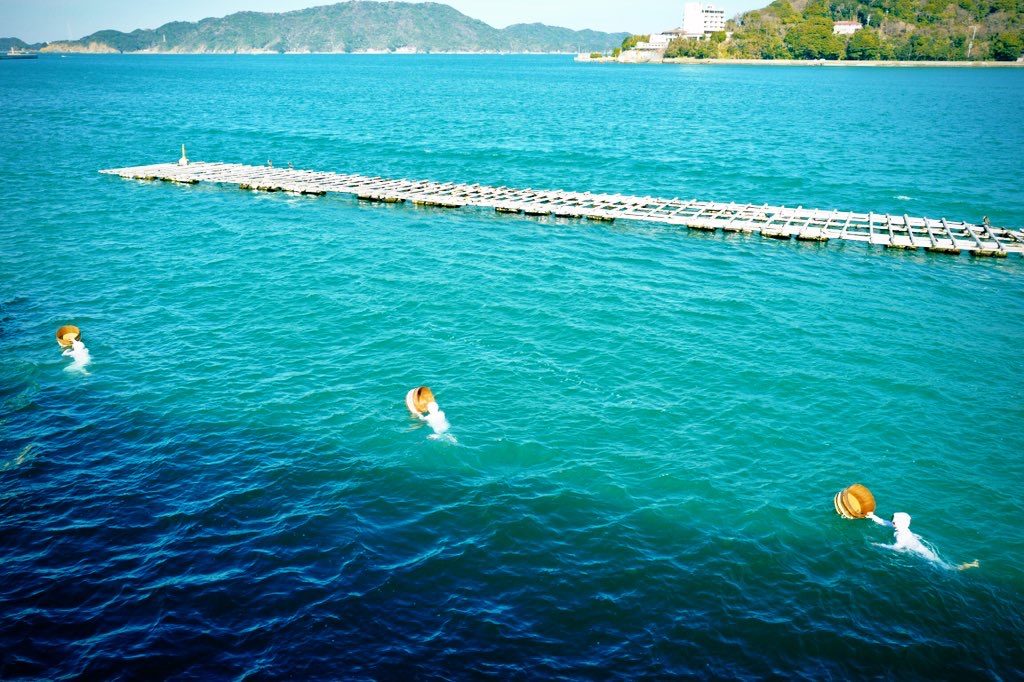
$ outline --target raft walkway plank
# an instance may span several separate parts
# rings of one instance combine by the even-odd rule
[[[897,249],[924,249],[931,252],[953,254],[965,252],[978,256],[1003,258],[1012,253],[1024,255],[1024,230],[947,220],[896,215],[744,204],[555,190],[522,189],[458,183],[446,183],[228,163],[191,162],[186,165],[169,163],[100,170],[104,173],[128,179],[159,180],[184,184],[210,183],[233,184],[250,190],[319,195],[334,193],[354,195],[361,200],[388,203],[412,202],[417,205],[451,209],[469,206],[534,216],[605,221],[624,220],[682,226],[695,230],[755,233],[771,239],[827,242],[831,240],[867,242]]]

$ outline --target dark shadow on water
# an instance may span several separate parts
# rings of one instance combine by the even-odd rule
[[[823,497],[820,522],[827,541],[771,529],[700,528],[654,507],[609,502],[587,490],[562,488],[549,481],[500,479],[470,485],[438,471],[376,464],[372,456],[346,452],[285,430],[158,418],[97,392],[86,405],[71,383],[45,385],[6,415],[3,458],[28,450],[32,457],[0,473],[0,546],[6,565],[0,596],[0,677],[281,677],[598,676],[612,670],[629,677],[677,675],[770,676],[780,671],[811,676],[947,675],[974,677],[987,670],[1014,677],[1021,663],[1013,654],[1022,629],[1011,586],[990,585],[981,577],[924,573],[914,562],[871,549],[872,528],[835,518]],[[787,510],[773,507],[764,512],[780,518]]]

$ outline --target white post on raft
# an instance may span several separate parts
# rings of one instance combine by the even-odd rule
[[[181,151],[182,155],[178,162],[178,166],[188,166],[189,161],[186,155],[185,144],[181,144]]]

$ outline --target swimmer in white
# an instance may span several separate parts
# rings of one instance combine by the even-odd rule
[[[73,358],[73,363],[64,369],[68,371],[79,371],[83,373],[87,373],[84,368],[91,362],[91,357],[89,352],[82,341],[78,340],[73,340],[71,348],[63,350],[62,355]]]
[[[873,513],[868,513],[867,517],[879,525],[893,528],[895,541],[893,545],[874,544],[897,551],[914,553],[930,561],[950,570],[964,570],[970,568],[976,568],[980,565],[977,560],[955,566],[946,563],[930,548],[924,544],[919,536],[910,530],[911,516],[904,512],[898,512],[893,515],[891,522],[878,517]]]
[[[431,427],[436,435],[440,435],[445,433],[449,430],[450,426],[447,420],[444,412],[440,410],[438,404],[432,401],[428,405],[428,411],[426,415],[420,415],[420,418],[428,423]]]

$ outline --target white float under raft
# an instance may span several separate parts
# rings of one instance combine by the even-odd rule
[[[693,230],[757,233],[766,238],[818,242],[833,240],[864,242],[895,249],[917,249],[954,255],[966,252],[976,256],[1001,258],[1013,253],[1024,254],[1024,230],[949,220],[896,215],[760,205],[553,190],[523,189],[419,180],[408,180],[251,165],[189,161],[182,165],[168,163],[103,170],[99,172],[129,179],[194,184],[201,182],[235,185],[248,190],[295,193],[320,196],[330,193],[354,195],[362,201],[389,204],[411,203],[416,206],[455,209],[467,206],[488,208],[504,213],[609,222],[620,220],[683,226]]]

